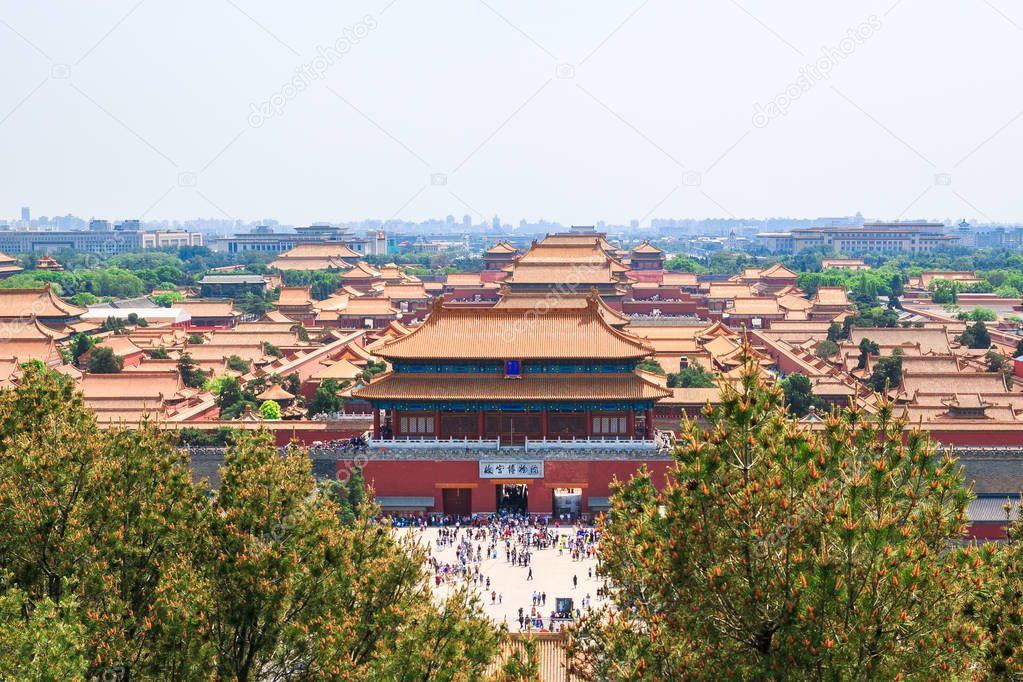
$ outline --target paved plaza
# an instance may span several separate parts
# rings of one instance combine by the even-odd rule
[[[582,611],[584,600],[588,595],[592,609],[605,603],[604,599],[598,599],[597,592],[603,583],[596,575],[596,560],[587,558],[573,560],[571,551],[560,552],[556,545],[543,549],[532,548],[531,564],[533,579],[528,581],[529,568],[513,565],[506,560],[503,541],[499,546],[496,559],[484,556],[478,567],[485,578],[490,578],[490,589],[475,583],[486,613],[497,623],[506,623],[511,632],[519,631],[518,612],[520,606],[527,615],[533,607],[532,596],[534,592],[546,593],[546,604],[536,608],[547,626],[551,612],[555,610],[556,598],[569,597],[574,600],[574,607]],[[401,530],[429,543],[431,557],[444,564],[458,564],[457,543],[437,548],[439,528]],[[458,583],[454,581],[442,582],[439,588],[430,580],[438,597],[446,597]],[[567,538],[575,536],[576,527],[567,526],[552,532]],[[486,555],[488,540],[473,541],[473,546],[481,545]],[[492,601],[491,591],[496,592],[499,598]],[[578,579],[578,585],[573,588],[573,575]],[[464,529],[458,539],[466,537]]]

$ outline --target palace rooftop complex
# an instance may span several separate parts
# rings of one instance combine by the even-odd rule
[[[72,379],[103,425],[132,424],[147,416],[167,428],[214,432],[222,427],[271,429],[282,446],[293,438],[310,445],[318,475],[334,475],[347,464],[325,443],[362,435],[370,442],[365,473],[386,510],[426,513],[491,512],[513,501],[519,511],[592,514],[606,507],[611,482],[646,466],[659,484],[670,462],[670,443],[684,417],[699,419],[704,406],[720,402],[722,388],[737,381],[748,352],[770,381],[798,372],[809,379],[820,410],[855,403],[874,412],[879,398],[870,383],[874,370],[897,356],[901,367],[884,388],[902,414],[946,447],[956,447],[981,496],[1015,495],[1023,485],[1023,392],[1000,372],[988,371],[986,354],[993,351],[1010,359],[1019,338],[1008,325],[990,325],[991,348],[971,349],[960,338],[968,327],[930,299],[941,281],[969,285],[980,280],[974,272],[925,271],[909,279],[893,327],[855,325],[856,305],[842,285],[800,289],[800,274],[777,263],[744,268],[734,276],[665,271],[669,253],[650,241],[617,246],[603,234],[580,230],[546,237],[522,248],[497,239],[482,249],[482,269],[419,277],[396,263],[369,262],[341,241],[322,240],[275,250],[270,271],[260,275],[221,269],[176,292],[185,299],[161,308],[145,298],[78,307],[50,288],[0,289],[0,387],[17,385],[23,363],[35,359]],[[942,237],[932,225],[867,225],[857,238],[903,240],[917,250]],[[250,401],[225,414],[214,390],[223,376],[236,379]],[[90,358],[102,348],[120,360],[120,372],[92,372]],[[263,314],[246,313],[241,300],[273,291],[273,305]],[[1002,526],[978,505],[975,534],[998,534]],[[327,389],[339,399],[330,413],[310,414],[309,405]],[[861,259],[833,258],[822,263],[829,271],[869,269]],[[793,234],[790,239],[853,239],[841,230]],[[337,290],[319,291],[308,276],[334,272]],[[0,277],[20,271],[21,264],[0,253]],[[258,408],[264,402],[278,403],[281,419],[263,419]],[[190,362],[201,378],[186,386],[180,364]],[[196,450],[192,459],[204,474],[205,462],[219,455]],[[997,306],[982,294],[962,294],[968,304]],[[77,335],[90,336],[91,347],[73,358]],[[803,418],[805,429],[823,428],[819,411]],[[1001,299],[999,316],[1010,316],[1020,301]],[[711,378],[693,386],[686,383],[693,373]],[[879,350],[863,355],[862,342]]]

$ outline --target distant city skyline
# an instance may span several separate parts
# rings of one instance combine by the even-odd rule
[[[186,221],[197,216],[255,222],[268,215],[288,224],[392,218],[412,222],[450,214],[484,223],[497,214],[510,225],[542,217],[565,225],[602,219],[618,226],[670,217],[815,216],[856,213],[883,220],[921,218],[989,224],[1023,222],[1017,150],[1023,146],[1023,95],[1017,67],[1023,12],[1004,0],[967,4],[945,0],[871,0],[853,5],[664,2],[531,4],[486,0],[441,4],[389,0],[297,9],[267,0],[164,4],[116,0],[86,6],[63,0],[49,3],[0,2],[0,144],[6,161],[0,175],[0,214],[51,215]]]

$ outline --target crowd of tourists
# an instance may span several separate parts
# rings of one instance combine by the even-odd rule
[[[498,578],[490,573],[496,560],[514,569],[512,579],[528,583],[535,581],[534,560],[538,553],[555,553],[574,562],[598,559],[599,530],[588,524],[573,523],[566,517],[550,517],[522,515],[475,515],[467,516],[400,516],[390,518],[393,527],[417,530],[424,535],[427,529],[437,529],[430,534],[433,540],[423,539],[436,588],[464,583],[478,590],[485,604],[496,606],[505,604],[504,588],[521,593],[497,582]],[[580,573],[572,573],[570,585],[558,600],[543,590],[533,590],[529,603],[509,612],[520,630],[558,631],[592,607],[594,598],[590,593],[578,594]],[[580,567],[581,575],[592,580],[595,574],[594,566]],[[502,570],[500,580],[508,581],[509,571]],[[598,598],[604,591],[598,589]]]

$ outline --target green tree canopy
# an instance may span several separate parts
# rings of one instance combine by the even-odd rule
[[[118,373],[123,369],[124,361],[122,357],[115,354],[111,348],[103,346],[95,346],[89,351],[88,364],[88,371],[95,373],[104,374]]]
[[[894,405],[882,401],[875,416],[848,410],[826,418],[823,431],[800,428],[784,410],[782,387],[765,385],[752,361],[747,359],[739,387],[723,386],[721,407],[706,409],[701,422],[687,420],[664,487],[658,490],[645,470],[615,489],[600,546],[603,573],[613,582],[614,614],[604,608],[584,618],[571,644],[592,679],[641,680],[733,679],[809,679],[864,680],[965,678],[985,637],[964,608],[975,597],[976,579],[990,551],[955,545],[964,534],[969,496],[956,462],[894,416]]]

